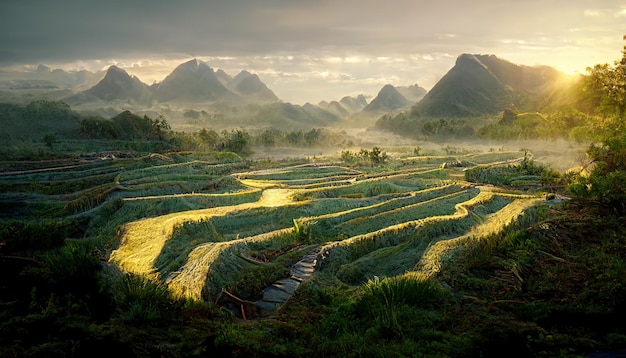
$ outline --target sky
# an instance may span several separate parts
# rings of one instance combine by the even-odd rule
[[[1,0],[0,5],[0,68],[25,69],[44,64],[53,68],[99,70],[115,64],[149,84],[160,81],[178,65],[193,58],[202,60],[215,69],[220,68],[233,76],[243,69],[255,73],[284,101],[300,104],[341,99],[345,95],[364,94],[372,97],[386,84],[401,86],[417,84],[429,90],[452,66],[461,53],[492,54],[517,64],[552,66],[566,73],[585,73],[586,67],[599,63],[611,63],[620,58],[626,32],[626,0],[376,0],[106,0]]]

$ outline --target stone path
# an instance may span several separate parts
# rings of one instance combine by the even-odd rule
[[[316,248],[303,257],[300,261],[293,265],[290,271],[290,277],[276,281],[264,289],[262,299],[256,302],[256,304],[264,314],[273,314],[277,308],[291,298],[300,284],[301,283],[311,278],[314,273],[320,248]]]

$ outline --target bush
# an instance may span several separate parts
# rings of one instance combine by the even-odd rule
[[[2,250],[9,253],[26,250],[47,250],[58,247],[62,245],[66,237],[78,230],[78,223],[68,220],[36,220],[30,221],[11,220],[0,223],[0,242],[3,242]]]
[[[171,320],[175,318],[173,310],[183,303],[175,301],[165,284],[155,282],[145,277],[132,274],[126,274],[113,286],[114,292],[114,299],[118,309],[118,313],[124,321],[137,324],[146,323],[155,323],[161,320]]]
[[[403,320],[407,319],[401,315],[407,310],[433,309],[444,304],[448,296],[447,292],[435,281],[415,273],[410,273],[405,275],[382,279],[376,277],[366,283],[363,287],[363,295],[356,305],[356,311],[366,313],[373,321],[373,328],[380,335],[384,337],[400,337],[407,332]]]

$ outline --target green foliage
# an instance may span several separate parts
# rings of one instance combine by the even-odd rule
[[[144,277],[131,274],[125,274],[123,278],[117,280],[113,288],[113,297],[117,307],[118,311],[117,313],[123,321],[133,324],[143,325],[144,324],[156,324],[164,320],[171,321],[176,319],[175,310],[182,303],[174,300],[166,286],[161,283],[157,283]]]
[[[13,253],[21,251],[48,250],[61,246],[66,238],[76,233],[79,229],[79,222],[75,220],[63,220],[49,219],[47,220],[34,220],[30,221],[14,220],[0,221],[0,241],[2,245],[0,248],[1,252]]]
[[[594,200],[617,211],[622,216],[626,211],[626,189],[624,185],[626,178],[626,48],[625,46],[622,60],[615,63],[615,68],[607,65],[597,65],[593,68],[588,70],[588,74],[585,78],[584,87],[591,98],[592,109],[603,117],[591,131],[598,133],[602,145],[592,144],[587,152],[593,164],[590,175],[586,177],[581,177],[571,186],[571,190],[575,193]]]
[[[146,115],[142,117],[134,114],[129,111],[124,111],[109,120],[95,117],[89,117],[82,120],[80,124],[80,136],[92,139],[123,139],[164,140],[171,129],[169,123],[161,116],[155,120]]]
[[[607,138],[601,146],[591,145],[587,152],[594,164],[591,173],[588,177],[579,177],[570,189],[575,193],[594,200],[617,210],[621,213],[626,213],[626,188],[624,185],[626,178],[626,131],[620,133]]]
[[[98,283],[98,273],[100,269],[100,263],[97,256],[98,254],[97,249],[92,243],[88,242],[75,241],[67,243],[58,249],[49,251],[43,254],[42,259],[45,269],[43,272],[52,290],[63,292],[74,292],[78,291],[89,292],[97,291]]]
[[[47,147],[52,148],[53,144],[57,142],[58,139],[57,138],[54,134],[46,134],[43,138],[43,140]]]
[[[373,147],[371,151],[365,149],[361,149],[358,153],[353,153],[349,151],[341,151],[341,159],[344,163],[353,165],[358,164],[370,163],[373,166],[378,166],[384,164],[388,161],[389,157],[387,153],[383,151],[378,147]]]
[[[448,294],[435,281],[414,275],[406,275],[381,279],[377,277],[369,281],[362,287],[363,293],[356,305],[357,311],[367,314],[373,321],[373,329],[377,335],[390,338],[398,338],[411,332],[405,331],[408,327],[402,324],[405,318],[402,314],[402,309],[405,305],[413,309],[430,309],[444,305]]]
[[[463,138],[471,138],[475,136],[474,130],[468,123],[466,120],[461,119],[451,120],[452,119],[439,118],[441,119],[425,121],[422,126],[422,133],[429,137],[438,138],[448,137]]]
[[[560,174],[542,165],[536,164],[526,153],[523,160],[519,164],[499,165],[478,166],[465,170],[465,176],[466,180],[471,182],[486,183],[496,185],[507,185],[524,188],[541,185],[550,189],[554,186],[560,184],[562,180]]]
[[[228,291],[241,298],[247,300],[256,300],[262,298],[263,289],[270,285],[271,283],[289,276],[289,268],[275,263],[267,263],[269,264],[250,267],[239,275],[238,279],[235,280],[227,287]]]
[[[293,233],[295,237],[298,241],[304,242],[308,242],[311,240],[312,232],[312,228],[315,224],[315,222],[308,221],[304,221],[301,219],[294,219],[293,221],[294,225],[294,229]]]
[[[226,131],[222,131],[223,141],[220,145],[221,149],[227,151],[233,152],[242,155],[247,155],[251,153],[250,144],[250,135],[246,131],[242,130],[231,130],[230,132]]]
[[[626,113],[626,45],[623,52],[623,58],[619,61],[615,61],[614,66],[606,64],[598,64],[593,67],[587,68],[587,74],[584,78],[583,83],[583,94],[586,98],[587,109],[599,114],[606,118],[623,118]]]
[[[81,136],[88,138],[95,139],[97,138],[102,139],[116,139],[120,137],[120,133],[116,129],[113,121],[101,118],[95,117],[90,117],[82,120],[81,123],[80,132]]]

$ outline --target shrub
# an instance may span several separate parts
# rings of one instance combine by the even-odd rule
[[[145,277],[127,273],[113,286],[114,292],[114,299],[118,309],[118,313],[122,320],[132,323],[152,323],[162,320],[169,320],[173,319],[174,308],[181,304],[181,302],[176,302],[168,290],[166,284],[155,282]]]
[[[382,279],[376,277],[365,284],[362,289],[363,295],[356,305],[357,311],[367,313],[373,320],[375,330],[382,336],[398,337],[404,334],[401,314],[407,306],[413,309],[431,309],[441,306],[446,302],[447,292],[443,289],[433,280],[415,273],[409,273],[404,275]]]

